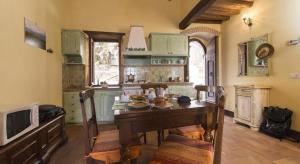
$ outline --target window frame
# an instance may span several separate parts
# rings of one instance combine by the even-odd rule
[[[122,52],[122,46],[123,36],[126,34],[124,33],[108,32],[90,31],[84,31],[89,37],[89,85],[98,87],[101,85],[92,85],[92,82],[94,82],[94,42],[114,42],[119,44],[119,80],[118,84],[108,84],[110,87],[119,86],[121,85],[123,80],[122,65],[122,60],[121,56]]]

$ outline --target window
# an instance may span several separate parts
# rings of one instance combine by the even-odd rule
[[[105,82],[109,85],[119,85],[122,80],[122,73],[120,65],[121,61],[120,54],[121,49],[122,37],[126,34],[122,33],[112,32],[89,31],[88,31],[84,31],[89,37],[89,53],[90,51],[89,60],[89,64],[90,70],[89,68],[90,85],[101,85],[101,82]]]
[[[101,82],[105,82],[109,84],[110,85],[118,85],[120,81],[119,56],[120,47],[118,42],[94,42],[93,45],[93,80],[94,78],[93,84],[100,84]]]
[[[194,85],[205,85],[205,47],[197,40],[191,40],[189,43],[189,63],[188,67],[189,73],[189,81],[194,83]]]

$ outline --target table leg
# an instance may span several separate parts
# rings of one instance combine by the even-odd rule
[[[204,134],[204,140],[208,142],[212,142],[213,138],[212,132],[213,126],[212,128],[213,124],[213,111],[211,108],[208,112],[206,118],[207,116],[207,127]]]
[[[162,145],[161,144],[161,130],[157,130],[158,137],[157,135],[158,146]]]

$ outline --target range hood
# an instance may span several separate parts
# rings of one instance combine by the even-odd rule
[[[148,51],[145,39],[144,31],[144,27],[142,26],[137,25],[133,25],[130,27],[130,31],[128,45],[127,50],[130,51]]]

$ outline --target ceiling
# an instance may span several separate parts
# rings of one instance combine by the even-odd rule
[[[254,0],[202,0],[198,2],[198,3],[180,23],[179,26],[180,29],[184,29],[188,27],[191,23],[203,23],[216,24],[220,24],[227,20],[229,20],[231,16],[239,14],[242,9],[247,8],[252,6],[254,2]]]

